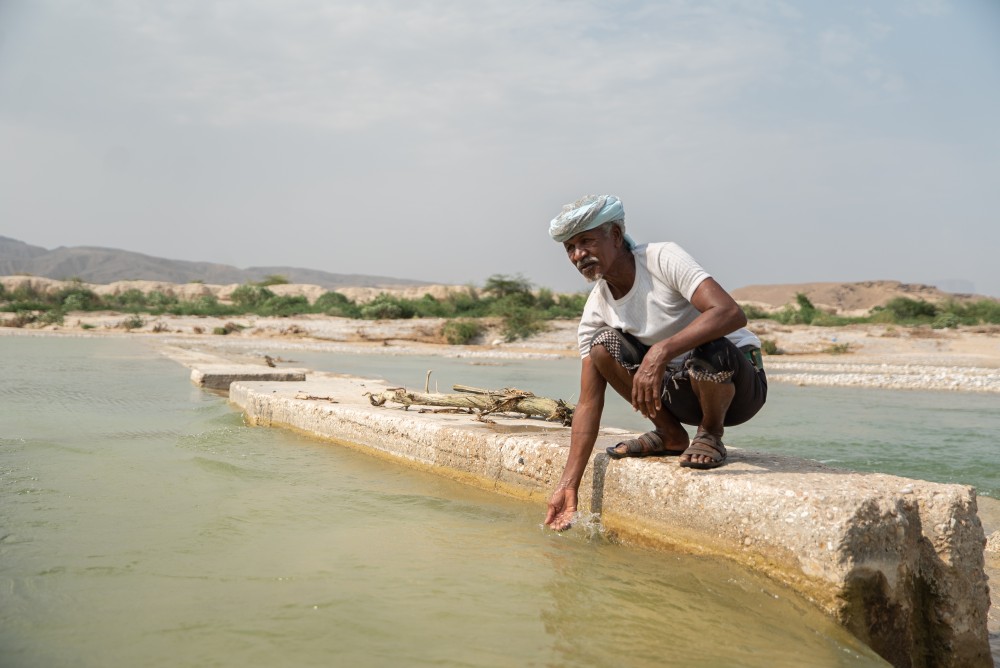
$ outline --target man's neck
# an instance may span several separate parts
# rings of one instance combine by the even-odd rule
[[[623,253],[616,259],[609,270],[605,273],[603,278],[607,284],[613,298],[617,300],[625,296],[631,289],[634,283],[636,270],[635,259],[634,254],[629,250],[625,249]]]

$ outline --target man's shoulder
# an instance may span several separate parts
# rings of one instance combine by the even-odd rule
[[[644,253],[668,251],[673,252],[684,250],[675,242],[669,241],[661,241],[659,242],[649,242],[637,245],[635,249],[636,253]]]
[[[651,242],[640,245],[635,248],[636,256],[642,260],[649,266],[661,266],[665,263],[674,260],[688,261],[691,257],[677,242],[667,241],[663,242]]]

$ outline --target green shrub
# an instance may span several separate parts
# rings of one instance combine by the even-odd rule
[[[764,355],[779,355],[784,353],[778,346],[774,339],[761,339],[761,349]]]
[[[962,324],[961,319],[954,313],[940,313],[931,324],[932,329],[956,328]]]
[[[220,304],[214,295],[201,295],[193,300],[185,301],[180,301],[167,308],[165,312],[175,315],[204,316],[217,316],[234,315],[239,311],[236,308]]]
[[[274,292],[258,285],[244,284],[234,290],[230,297],[233,304],[236,308],[245,311],[252,311],[262,306],[262,305],[276,296]]]
[[[501,332],[507,342],[523,338],[527,338],[543,330],[544,324],[538,311],[519,305],[508,303],[502,313]]]
[[[21,328],[37,321],[38,317],[36,313],[31,311],[16,311],[13,317],[2,320],[2,325],[6,327]]]
[[[545,308],[543,316],[547,319],[577,319],[582,315],[584,306],[590,293],[576,293],[570,294],[560,295],[553,305]]]
[[[833,327],[837,327],[859,322],[863,322],[865,318],[854,318],[837,315],[823,311],[817,311],[814,315],[810,324],[814,326]]]
[[[967,305],[967,309],[970,317],[974,317],[984,324],[1000,324],[1000,301],[987,299],[982,299]]]
[[[49,310],[52,306],[46,301],[27,299],[11,300],[6,304],[3,310],[19,313],[22,312],[43,312]]]
[[[412,306],[405,300],[398,299],[383,292],[373,300],[364,305],[360,309],[360,317],[364,319],[401,319],[412,318],[415,312]]]
[[[466,292],[458,292],[450,294],[446,300],[453,314],[457,316],[478,317],[482,317],[486,315],[488,310],[488,305],[480,298],[474,288]]]
[[[313,305],[313,310],[333,316],[355,318],[360,317],[360,309],[355,303],[344,295],[340,293],[332,291],[328,291],[319,297]]]
[[[421,299],[412,301],[406,300],[410,306],[414,311],[416,317],[426,318],[431,317],[437,318],[454,316],[455,312],[454,306],[447,301],[439,300],[430,294],[425,294]]]
[[[38,322],[43,325],[61,325],[64,321],[64,315],[63,311],[57,308],[53,308],[40,314],[38,318]]]
[[[119,294],[111,296],[106,299],[107,304],[116,309],[131,312],[136,312],[141,311],[147,308],[146,295],[141,291],[135,288],[131,288]]]
[[[483,333],[483,326],[478,322],[473,320],[462,319],[458,320],[449,320],[443,324],[441,332],[446,341],[452,345],[466,345],[470,343]]]
[[[275,285],[282,285],[291,283],[286,276],[278,274],[271,274],[266,276],[262,281],[256,283],[257,286],[264,287]]]
[[[749,313],[744,306],[744,311],[749,320],[752,312],[754,318],[768,318],[784,324],[810,324],[822,312],[817,309],[804,293],[796,293],[796,306],[786,305],[779,311],[772,313],[767,313],[749,306]]]
[[[45,302],[47,298],[45,294],[32,286],[22,286],[8,293],[8,299],[13,302],[26,302],[30,301]]]
[[[55,296],[56,301],[64,311],[90,311],[102,309],[105,305],[102,299],[92,290],[80,287],[74,287],[61,290]]]
[[[233,322],[227,322],[223,327],[230,332],[236,332],[241,331],[247,328],[248,326]]]
[[[227,322],[224,326],[213,328],[213,335],[229,335],[230,333],[242,331],[246,326],[231,322]]]
[[[535,306],[540,309],[548,310],[556,305],[556,300],[551,290],[547,288],[540,288],[535,297]]]
[[[141,328],[145,325],[145,320],[137,314],[133,314],[118,323],[120,327],[129,331]]]
[[[779,311],[771,314],[770,318],[784,324],[805,324],[802,318],[800,311],[788,305],[787,305]]]
[[[526,308],[539,311],[540,314],[542,310],[537,307],[535,296],[529,292],[514,292],[498,297],[488,297],[484,299],[488,314],[496,316],[505,314],[512,308]]]
[[[978,324],[1000,324],[1000,301],[987,299],[983,299],[973,302],[960,303],[953,300],[947,302],[941,306],[940,312],[952,314],[958,318],[961,324],[973,325]]]
[[[512,306],[528,308],[536,308],[536,298],[531,292],[520,292],[518,293],[510,293],[496,299],[489,309],[495,313],[499,313]]]
[[[766,319],[772,315],[763,309],[754,305],[746,305],[740,304],[741,307],[748,320]]]
[[[147,305],[152,312],[161,313],[174,305],[178,302],[177,298],[166,294],[161,291],[151,291],[146,298]]]
[[[279,316],[283,317],[311,312],[312,310],[305,296],[272,296],[259,306],[255,311],[258,314],[264,316]]]
[[[799,315],[803,324],[811,324],[817,313],[817,310],[813,304],[804,293],[796,293],[796,299],[799,309]]]
[[[889,301],[882,309],[891,314],[895,321],[899,322],[903,322],[923,320],[929,320],[937,315],[938,311],[936,306],[924,300],[915,300],[904,297],[898,297]]]

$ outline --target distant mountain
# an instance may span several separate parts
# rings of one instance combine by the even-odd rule
[[[288,267],[252,267],[243,269],[223,264],[164,259],[128,251],[96,247],[61,247],[50,250],[0,235],[0,276],[23,274],[62,280],[77,279],[90,283],[106,284],[122,280],[145,280],[175,283],[202,282],[210,284],[240,284],[260,281],[271,275],[282,275],[291,282],[317,285],[331,290],[346,287],[379,287],[425,285],[425,281],[368,275],[331,273],[317,270]]]

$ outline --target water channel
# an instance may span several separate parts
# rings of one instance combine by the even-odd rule
[[[877,666],[881,659],[789,590],[729,563],[617,546],[603,539],[599,531],[551,532],[540,527],[540,505],[507,499],[279,429],[248,428],[224,398],[192,387],[185,370],[141,341],[119,338],[0,337],[0,665],[7,667],[222,666],[796,666]],[[514,373],[513,386],[526,380],[517,367],[472,367]],[[372,371],[372,359],[354,358]]]

